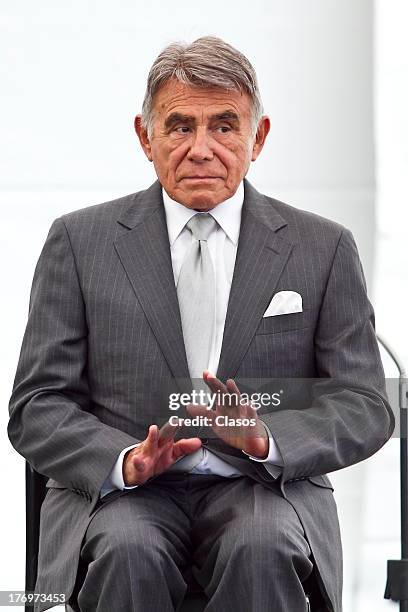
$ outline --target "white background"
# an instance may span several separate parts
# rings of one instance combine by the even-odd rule
[[[257,71],[265,108],[273,124],[265,149],[248,176],[258,189],[297,206],[340,221],[354,231],[377,315],[377,329],[391,341],[408,364],[407,330],[405,320],[408,288],[406,275],[407,189],[407,51],[403,27],[408,21],[408,9],[404,0],[264,0],[194,3],[185,1],[140,3],[129,0],[64,0],[2,0],[0,16],[1,133],[0,172],[2,308],[1,325],[1,437],[2,493],[0,590],[24,589],[24,461],[12,448],[6,436],[7,409],[27,315],[29,293],[34,268],[52,220],[63,213],[145,188],[156,178],[139,148],[132,128],[134,114],[140,111],[148,69],[161,48],[173,40],[192,40],[204,34],[219,35],[248,55]],[[341,522],[345,557],[344,612],[379,612],[396,608],[383,599],[387,558],[398,558],[398,440],[392,440],[372,459],[332,475]],[[394,377],[395,371],[387,365],[387,373]]]

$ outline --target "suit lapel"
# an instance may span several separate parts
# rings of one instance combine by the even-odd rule
[[[189,377],[188,366],[185,352],[179,308],[172,267],[168,235],[160,182],[156,181],[149,189],[139,194],[117,222],[128,228],[127,232],[119,236],[115,241],[115,248],[153,332],[174,377],[181,380],[184,391]]]
[[[246,179],[244,182],[245,192],[238,247],[226,318],[221,352],[217,376],[222,380],[235,376],[265,311],[292,250],[292,244],[277,235],[276,231],[286,225],[286,221],[277,213],[268,199],[254,189]]]
[[[115,248],[153,332],[174,377],[181,380],[182,389],[186,392],[189,379],[178,301],[174,280],[165,214],[160,183],[156,181],[148,190],[139,193],[117,221],[128,230],[115,239]],[[235,376],[275,289],[277,283],[290,256],[293,245],[276,234],[277,230],[286,225],[285,220],[277,213],[268,199],[256,190],[246,179],[244,185],[245,193],[238,248],[224,330],[223,340],[217,376],[223,380]]]

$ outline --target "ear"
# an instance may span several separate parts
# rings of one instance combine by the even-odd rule
[[[270,120],[268,116],[265,115],[261,117],[259,122],[255,139],[253,146],[251,160],[255,161],[259,155],[264,145],[267,136],[270,130]]]
[[[150,141],[148,137],[147,130],[142,126],[141,115],[139,114],[135,116],[134,124],[135,130],[140,142],[142,148],[149,161],[153,160],[152,156],[151,149]]]

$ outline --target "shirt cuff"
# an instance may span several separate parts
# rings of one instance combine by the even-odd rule
[[[136,443],[136,444],[129,446],[122,450],[117,459],[110,473],[104,482],[101,489],[100,496],[101,498],[111,492],[115,490],[121,490],[134,489],[139,485],[130,486],[126,486],[123,479],[123,462],[124,456],[126,452],[138,446],[141,443]]]
[[[245,454],[251,459],[258,462],[269,463],[280,466],[283,466],[284,464],[282,456],[272,435],[269,429],[266,424],[262,420],[262,422],[268,434],[269,442],[269,451],[267,457],[263,459],[251,455],[247,453],[243,450],[241,451]]]

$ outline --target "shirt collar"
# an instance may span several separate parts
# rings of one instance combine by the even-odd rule
[[[215,219],[232,242],[237,246],[239,235],[242,209],[244,197],[244,191],[243,182],[241,181],[234,195],[216,206],[210,213]],[[162,189],[163,199],[169,238],[170,245],[171,247],[188,221],[196,214],[201,214],[172,199],[167,193],[163,187]]]

